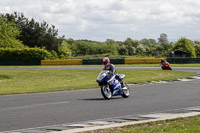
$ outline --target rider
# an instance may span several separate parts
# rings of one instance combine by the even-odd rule
[[[160,64],[163,69],[164,65],[166,62],[162,57],[160,63]]]
[[[110,63],[110,61],[108,57],[105,57],[103,60],[104,67],[103,70],[109,70],[113,76],[114,74],[115,76],[119,81],[123,86],[123,81],[121,80],[120,75],[116,72],[115,67],[114,65]]]
[[[162,64],[162,66],[165,62],[163,58],[161,58],[160,64]]]

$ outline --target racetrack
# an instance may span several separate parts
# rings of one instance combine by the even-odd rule
[[[200,93],[199,80],[192,80],[194,81],[182,82],[176,82],[164,84],[157,84],[139,85],[131,86],[131,94],[129,98],[125,99],[119,96],[114,98],[110,100],[104,100],[100,92],[100,89],[82,90],[77,91],[44,93],[36,94],[9,95],[5,96],[0,96],[0,131],[6,131],[20,129],[37,127],[61,124],[80,122],[83,121],[100,119],[105,118],[138,114],[147,114],[151,112],[156,112],[176,109],[196,106],[200,106]],[[98,69],[102,69],[99,67],[18,67],[14,68],[12,67],[8,69]],[[160,70],[160,67],[117,67],[116,70],[125,69],[132,69],[136,70],[140,69],[151,70]],[[200,73],[200,69],[191,67],[186,68],[178,67],[173,70],[190,71]]]
[[[66,70],[64,69],[71,70],[102,70],[103,67],[86,67],[88,66],[82,67],[70,67],[62,66],[64,67],[60,66],[56,67],[57,66],[49,67],[42,67],[38,66],[40,67],[0,67],[0,69],[51,69]],[[161,68],[159,67],[116,67],[116,70],[161,70]],[[198,67],[174,67],[171,69],[178,71],[186,71],[200,73],[200,68]]]

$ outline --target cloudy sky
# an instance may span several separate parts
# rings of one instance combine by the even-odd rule
[[[55,25],[58,30],[60,36],[65,35],[66,38],[81,39],[85,39],[99,41],[104,41],[107,39],[113,39],[117,41],[123,41],[128,37],[139,40],[144,38],[148,38],[157,39],[161,33],[167,33],[169,41],[176,41],[182,37],[185,37],[192,40],[200,40],[200,0],[0,0],[0,13],[8,13],[19,12],[24,13],[25,16],[31,19],[32,18],[39,22],[45,21],[49,24]]]

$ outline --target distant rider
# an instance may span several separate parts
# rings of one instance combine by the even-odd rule
[[[160,64],[163,69],[164,67],[164,65],[168,63],[162,58],[161,59]]]

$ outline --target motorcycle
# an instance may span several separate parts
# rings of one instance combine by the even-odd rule
[[[96,82],[97,80],[97,82],[101,88],[101,92],[104,98],[107,99],[111,99],[112,95],[113,96],[121,95],[124,98],[128,98],[130,94],[130,90],[127,84],[123,82],[120,83],[118,79],[107,70],[104,70],[100,72],[98,76]],[[125,75],[124,74],[120,74],[119,77],[122,82],[125,77]]]
[[[172,70],[172,69],[167,61],[163,62],[165,63],[160,64],[163,71],[164,70]]]

